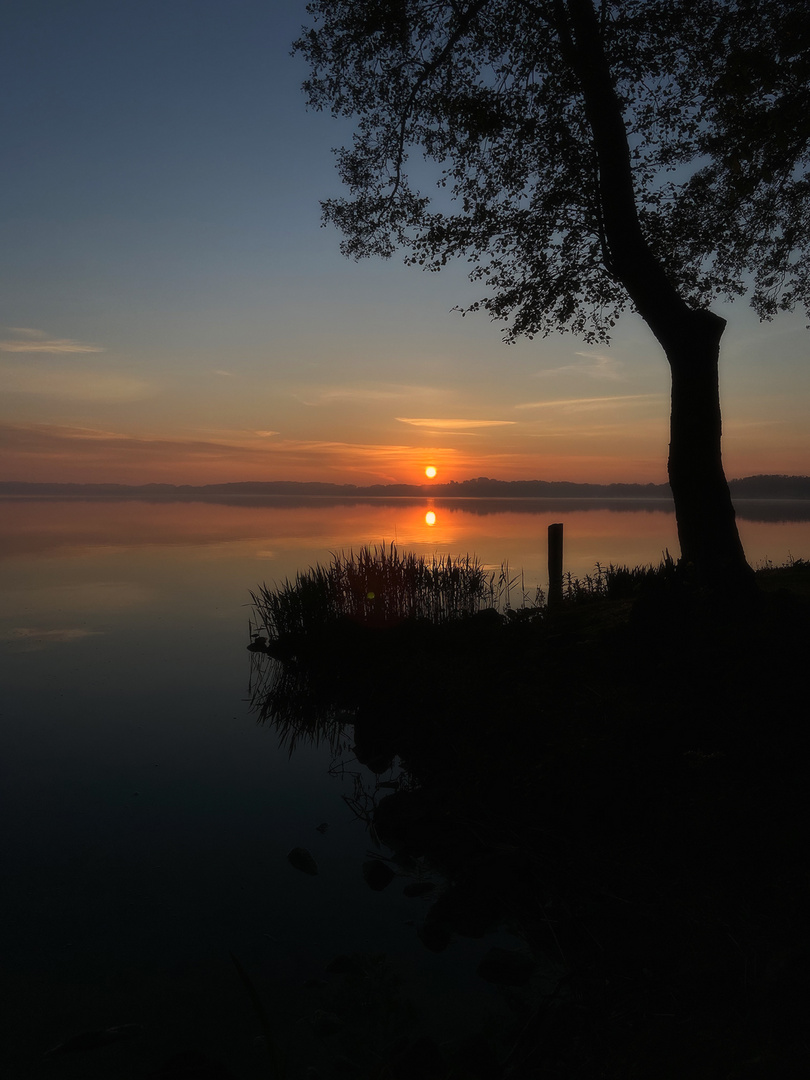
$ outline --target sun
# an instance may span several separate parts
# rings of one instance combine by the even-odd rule
[[[436,466],[430,465],[425,468],[425,475],[429,478],[433,478],[437,475],[437,471]]]

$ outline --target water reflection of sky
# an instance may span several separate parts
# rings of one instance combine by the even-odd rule
[[[666,506],[633,512],[554,505],[546,513],[480,512],[444,503],[328,504],[185,502],[8,500],[0,519],[0,656],[3,667],[3,921],[12,1023],[33,1056],[71,1032],[134,1020],[150,1024],[180,1008],[171,998],[191,994],[199,1017],[251,1026],[228,964],[231,950],[260,969],[271,965],[281,985],[322,976],[324,965],[335,953],[374,949],[420,965],[437,986],[471,979],[477,944],[460,942],[448,955],[434,956],[414,943],[420,902],[392,892],[372,894],[359,875],[370,841],[341,800],[341,781],[329,777],[326,748],[279,754],[273,731],[257,727],[247,707],[249,590],[262,581],[280,581],[337,551],[385,541],[430,555],[476,553],[485,564],[523,570],[527,590],[545,582],[546,525],[560,519],[566,526],[566,568],[581,576],[597,563],[656,563],[665,548],[675,551],[674,519]],[[810,555],[810,524],[742,521],[743,535],[753,561]],[[289,868],[285,854],[296,845],[311,849],[322,870],[313,880]]]

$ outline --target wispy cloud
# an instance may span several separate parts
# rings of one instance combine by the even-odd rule
[[[6,329],[16,337],[20,337],[42,339],[47,337],[46,332],[38,329],[25,327],[7,327]]]
[[[156,389],[148,382],[113,371],[96,371],[71,368],[34,368],[24,365],[10,363],[0,369],[0,390],[9,393],[17,393],[60,398],[75,401],[106,403],[117,403],[143,400],[155,395]]]
[[[517,421],[507,420],[490,420],[446,418],[419,418],[395,417],[397,421],[421,428],[428,428],[438,431],[446,432],[450,431],[462,433],[465,429],[474,428],[486,428],[513,425]]]
[[[533,377],[543,379],[551,376],[570,375],[583,376],[591,379],[613,381],[620,381],[624,379],[622,360],[604,353],[579,351],[573,354],[580,359],[552,368],[545,368],[536,372]]]
[[[562,438],[576,441],[597,438],[609,441],[619,440],[630,436],[637,437],[641,435],[649,436],[659,430],[661,424],[665,426],[666,422],[663,418],[659,420],[650,420],[634,421],[632,425],[617,423],[585,423],[581,420],[564,427],[557,426],[533,428],[529,426],[519,434],[528,439]]]
[[[104,347],[93,344],[81,342],[69,339],[51,339],[47,340],[29,339],[9,339],[0,341],[0,352],[20,354],[44,354],[53,355],[76,354],[95,354],[105,352]],[[26,331],[30,334],[35,334],[35,331]]]
[[[789,421],[785,419],[775,418],[770,419],[756,420],[731,420],[723,422],[723,429],[725,433],[732,431],[739,431],[787,425]]]
[[[364,385],[306,387],[292,392],[295,399],[308,406],[315,407],[339,403],[369,403],[418,398],[435,398],[439,392],[435,387],[405,384],[374,384]]]
[[[609,430],[571,421],[570,429],[562,432],[560,419],[544,414],[550,422],[548,431],[533,416],[516,428],[508,427],[510,444],[516,435],[556,436],[546,441],[526,438],[522,448],[500,444],[497,439],[477,439],[461,448],[456,430],[432,440],[426,428],[413,429],[414,440],[428,445],[415,445],[411,442],[361,442],[348,439],[294,439],[277,436],[267,439],[252,430],[153,438],[109,431],[51,425],[23,424],[0,426],[0,478],[14,480],[143,484],[153,482],[201,484],[253,480],[331,480],[361,484],[375,483],[422,482],[426,464],[437,464],[441,477],[461,479],[476,475],[527,477],[547,475],[552,468],[558,478],[607,479],[647,476],[627,467],[646,458],[650,441],[662,442],[661,421],[613,425],[609,440],[597,438]]]
[[[41,425],[30,427],[28,430],[40,430],[54,433],[58,432],[60,437],[67,439],[88,440],[125,440],[129,437],[119,432],[107,430],[72,426],[68,427]]]
[[[299,440],[276,437],[269,440],[253,431],[217,438],[150,438],[57,425],[0,425],[4,478],[17,479],[136,483],[159,481],[174,483],[200,483],[252,479],[340,479],[352,474],[360,482],[396,482],[418,474],[429,456],[448,463],[457,455],[453,448],[434,447],[426,449],[404,444],[363,443],[337,440]]]
[[[600,353],[586,352],[575,352],[575,355],[581,359],[582,363],[574,365],[578,372],[591,378],[615,381],[623,378],[623,363],[616,357]]]
[[[604,397],[572,398],[521,403],[514,407],[518,410],[528,410],[552,408],[560,408],[568,412],[583,411],[591,411],[602,408],[610,408],[616,406],[624,406],[630,403],[639,403],[643,401],[650,401],[664,398],[663,394],[636,394],[632,395],[619,395]]]

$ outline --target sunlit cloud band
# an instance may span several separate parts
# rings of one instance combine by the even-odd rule
[[[512,425],[517,421],[504,420],[451,419],[445,418],[418,418],[396,417],[397,421],[417,427],[428,428],[445,431],[462,431],[468,428],[482,428]]]
[[[605,397],[574,398],[521,403],[514,407],[519,410],[524,410],[557,407],[580,407],[584,408],[607,407],[617,404],[624,404],[628,402],[661,399],[665,395],[657,394],[638,394],[634,395],[621,395]]]
[[[35,340],[8,340],[0,341],[0,352],[56,355],[61,354],[88,354],[101,353],[106,350],[101,346],[67,339]]]

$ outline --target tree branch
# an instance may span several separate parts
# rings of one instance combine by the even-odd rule
[[[653,253],[641,229],[636,201],[630,152],[621,104],[618,98],[601,37],[600,22],[591,0],[553,0],[562,55],[578,78],[583,95],[585,111],[592,134],[598,169],[598,184],[602,221],[609,251],[610,264],[606,265],[622,282],[639,311],[663,344],[680,337],[691,311],[669,279],[662,265]]]
[[[459,14],[458,25],[437,56],[430,62],[424,65],[424,70],[414,84],[402,111],[399,128],[397,151],[395,157],[395,177],[394,184],[388,198],[392,201],[400,185],[408,120],[419,92],[430,77],[435,73],[451,52],[478,13],[485,7],[489,0],[477,0],[463,13]],[[458,13],[457,4],[452,4],[453,10]]]

